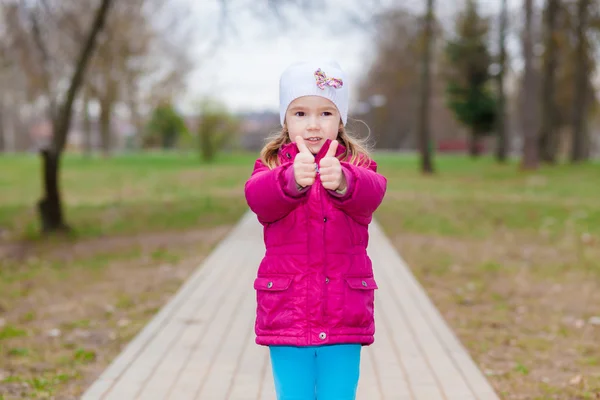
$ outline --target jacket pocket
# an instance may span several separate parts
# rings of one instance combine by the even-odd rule
[[[349,327],[363,328],[372,326],[374,317],[374,292],[378,287],[375,280],[372,276],[362,277],[349,276],[345,277],[346,285],[344,292],[345,296],[344,307],[344,316],[343,314],[344,323]]]
[[[275,292],[284,290],[288,289],[291,283],[292,277],[287,276],[276,275],[278,276],[269,276],[257,277],[254,282],[254,289],[258,290],[262,290],[270,292]]]
[[[256,327],[258,331],[271,331],[289,328],[295,321],[298,317],[293,298],[290,293],[292,281],[292,276],[274,275],[264,275],[256,278],[254,282],[254,288],[257,292],[257,306]]]

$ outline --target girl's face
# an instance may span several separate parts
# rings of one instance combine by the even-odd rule
[[[296,136],[301,136],[311,153],[317,154],[327,139],[335,140],[342,125],[339,112],[334,103],[327,99],[319,96],[303,96],[292,101],[287,109],[285,119],[290,141],[295,142]]]

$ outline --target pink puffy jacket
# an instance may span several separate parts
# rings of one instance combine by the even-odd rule
[[[262,345],[308,346],[341,343],[371,344],[374,340],[374,291],[377,287],[370,258],[367,254],[368,228],[373,213],[381,203],[386,190],[387,180],[376,172],[377,165],[373,160],[369,167],[358,167],[342,160],[342,168],[348,183],[348,190],[343,196],[323,188],[318,177],[314,185],[299,192],[296,186],[293,173],[293,161],[298,151],[296,144],[292,142],[279,150],[280,166],[271,170],[257,159],[252,175],[245,185],[245,195],[249,206],[263,226],[266,253],[260,264],[254,286],[257,292],[257,312],[255,324],[256,343]],[[329,147],[329,139],[315,158],[317,165]],[[346,150],[339,144],[337,156]]]

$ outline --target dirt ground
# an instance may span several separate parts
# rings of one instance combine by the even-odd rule
[[[499,231],[489,239],[454,238],[402,233],[392,237],[393,241],[440,311],[503,399],[600,399],[600,263],[600,247],[584,236],[578,244],[571,241],[560,243],[527,237],[520,237],[508,232]]]
[[[171,232],[124,237],[99,238],[52,246],[27,243],[0,245],[0,259],[3,267],[2,296],[0,300],[0,382],[0,400],[32,398],[75,399],[89,386],[123,348],[170,298],[229,230],[229,225],[215,228],[182,232]]]

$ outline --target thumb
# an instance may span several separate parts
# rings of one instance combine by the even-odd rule
[[[329,148],[326,154],[326,157],[335,157],[337,148],[338,146],[338,142],[337,140],[333,140],[330,144]]]
[[[295,141],[300,152],[303,153],[310,153],[310,151],[307,147],[302,136],[296,136],[295,139]]]

